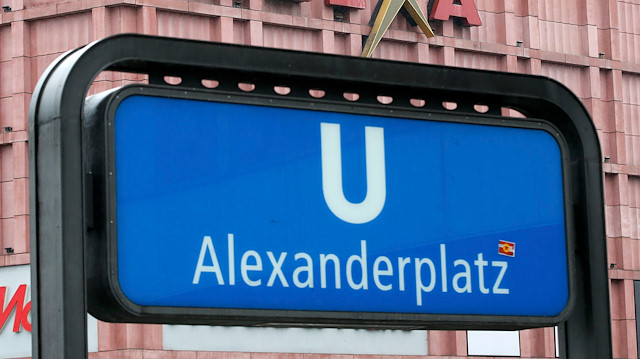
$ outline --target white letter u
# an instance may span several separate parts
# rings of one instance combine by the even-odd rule
[[[384,145],[384,128],[365,126],[365,143],[367,191],[365,198],[361,203],[351,203],[345,197],[343,191],[340,130],[340,124],[321,123],[321,147],[323,192],[325,200],[329,208],[337,217],[346,222],[356,224],[361,224],[369,222],[376,218],[384,208],[386,196],[385,156]]]

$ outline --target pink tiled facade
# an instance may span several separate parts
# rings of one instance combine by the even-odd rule
[[[431,22],[437,37],[428,39],[401,16],[395,20],[374,54],[377,58],[542,75],[558,79],[578,95],[593,117],[602,144],[606,210],[606,222],[614,358],[638,358],[633,280],[640,280],[640,0],[475,0],[483,26],[463,28],[454,21]],[[370,33],[369,23],[377,0],[367,0],[365,9],[348,9],[340,22],[334,19],[334,9],[322,0],[299,2],[284,0],[0,0],[0,5],[10,7],[10,11],[0,13],[0,248],[13,248],[14,254],[0,253],[0,267],[29,263],[29,241],[27,112],[32,93],[38,79],[50,62],[65,51],[114,34],[128,32],[358,56],[362,49],[362,38]],[[370,359],[403,358],[386,356],[163,351],[162,346],[163,326],[99,323],[98,328],[98,353],[91,353],[90,358],[269,359],[273,358],[330,359]],[[429,331],[428,339],[429,358],[460,358],[467,356],[467,337],[464,331]],[[528,358],[555,358],[554,329],[545,328],[520,332],[520,356]],[[142,76],[105,73],[99,76],[91,91],[96,92],[131,82],[144,80]],[[426,12],[427,0],[418,2]]]

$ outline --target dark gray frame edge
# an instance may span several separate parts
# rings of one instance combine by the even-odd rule
[[[86,311],[83,254],[83,213],[78,213],[84,204],[80,193],[83,187],[81,125],[84,97],[94,77],[105,69],[168,75],[179,74],[180,70],[233,72],[248,78],[279,79],[324,84],[333,82],[344,88],[359,82],[365,87],[416,91],[441,98],[472,99],[516,108],[530,117],[549,119],[563,134],[573,149],[570,160],[577,185],[573,187],[574,210],[576,223],[576,242],[576,307],[561,329],[561,354],[585,358],[611,358],[611,345],[600,151],[596,132],[585,108],[573,94],[558,82],[541,77],[354,58],[217,44],[196,41],[160,38],[137,35],[116,35],[66,54],[49,68],[35,90],[30,110],[31,216],[34,298],[39,303],[34,305],[34,357],[80,357],[86,354],[86,342],[78,345],[80,329],[86,331]],[[54,312],[55,324],[41,323],[41,316],[49,319]],[[51,179],[58,179],[53,186]]]
[[[565,308],[556,316],[505,316],[398,313],[351,312],[282,310],[258,310],[254,309],[163,307],[140,306],[130,301],[120,289],[117,272],[117,255],[115,185],[117,173],[114,163],[113,132],[115,126],[106,126],[105,122],[114,123],[115,112],[120,103],[130,96],[136,95],[186,99],[290,108],[329,112],[338,112],[411,119],[542,130],[554,137],[561,151],[566,204],[571,201],[566,190],[571,187],[567,177],[569,162],[566,155],[568,148],[555,127],[543,120],[507,120],[503,117],[426,112],[420,109],[391,110],[382,105],[366,108],[296,99],[290,100],[286,97],[261,98],[242,93],[231,95],[200,91],[179,89],[147,85],[129,85],[91,100],[91,105],[87,104],[86,112],[98,117],[88,120],[95,129],[91,132],[105,141],[107,151],[97,150],[92,156],[107,157],[93,161],[96,166],[108,166],[102,169],[92,168],[92,173],[111,174],[98,182],[102,188],[106,182],[106,193],[97,194],[98,198],[106,200],[107,209],[99,209],[100,217],[106,212],[109,219],[105,238],[100,235],[88,242],[88,248],[102,241],[107,241],[107,259],[94,257],[91,261],[100,262],[107,267],[97,268],[93,278],[97,278],[100,272],[110,276],[94,282],[108,284],[112,288],[100,288],[98,296],[104,305],[89,307],[90,312],[98,318],[109,319],[123,309],[122,317],[128,320],[144,322],[187,322],[193,324],[210,324],[231,325],[241,322],[245,324],[262,325],[285,323],[303,325],[308,322],[314,324],[323,323],[328,326],[387,327],[432,328],[513,329],[555,325],[568,317],[574,302],[573,257],[569,255],[574,246],[574,238],[567,239],[567,275],[569,294]],[[567,238],[571,235],[572,215],[565,209],[565,218]],[[104,255],[104,247],[100,244],[101,250],[89,250],[96,255]],[[113,296],[106,307],[105,298],[109,295]],[[127,313],[135,313],[133,317],[127,318]]]

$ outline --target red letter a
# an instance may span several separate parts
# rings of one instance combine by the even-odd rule
[[[451,16],[457,17],[463,19],[464,24],[468,26],[478,26],[482,25],[476,6],[473,0],[434,0],[434,5],[429,19],[446,21]]]

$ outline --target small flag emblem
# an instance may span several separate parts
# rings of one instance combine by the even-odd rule
[[[502,240],[499,241],[499,245],[498,254],[503,255],[511,257],[515,257],[515,243]]]

